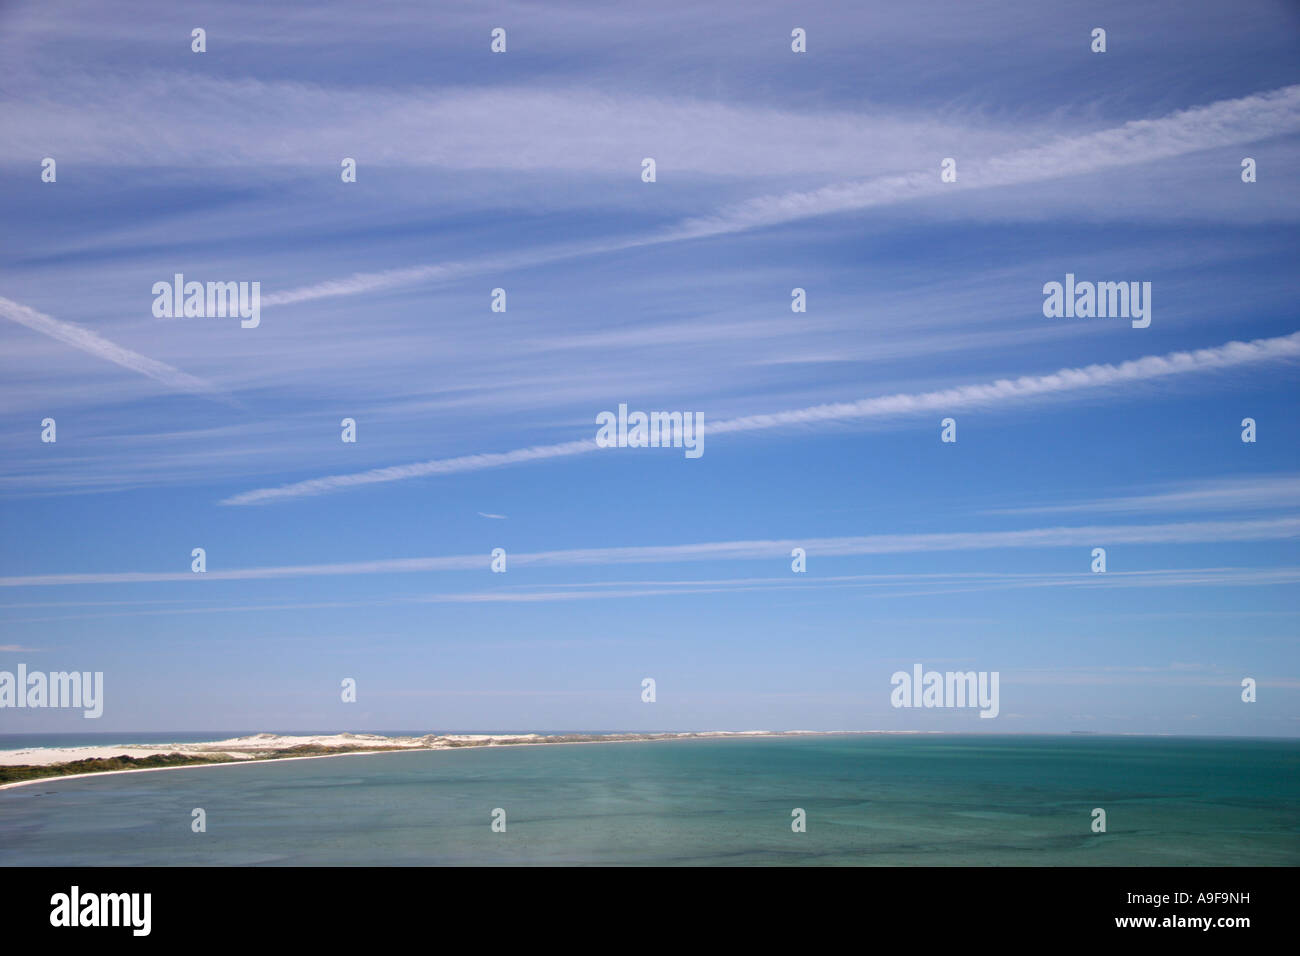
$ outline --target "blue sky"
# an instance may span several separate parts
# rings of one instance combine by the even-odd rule
[[[107,702],[94,730],[278,729],[855,729],[1285,735],[1300,733],[1300,665],[1296,650],[1300,465],[1297,459],[1295,253],[1300,211],[1300,12],[1284,3],[818,5],[774,4],[320,4],[293,13],[256,3],[137,4],[127,17],[96,4],[0,6],[0,220],[0,669],[103,670]],[[891,708],[889,675],[912,667],[1001,673],[1001,715]],[[702,412],[706,453],[692,461],[678,449],[590,449],[597,414],[619,407]],[[151,286],[180,272],[192,280],[261,282],[262,321],[154,318]],[[1152,283],[1152,323],[1043,317],[1043,284],[1077,278]],[[86,731],[80,712],[2,710],[0,732]],[[793,545],[807,548],[807,573],[790,571]],[[1240,701],[1241,678],[1258,680],[1258,702]],[[1092,548],[1107,548],[1107,573],[1090,572]],[[208,573],[190,573],[192,548],[206,549]],[[792,28],[807,30],[808,53],[790,52]],[[341,158],[357,159],[357,182],[340,182]],[[1107,53],[1090,52],[1092,28],[1107,29]],[[959,440],[941,444],[940,419],[952,416]],[[358,442],[341,442],[341,418],[357,420]],[[507,53],[488,51],[496,26],[507,29]],[[207,53],[190,52],[192,28],[207,30]],[[1257,160],[1258,182],[1241,182],[1242,157]],[[495,547],[508,551],[506,574],[488,570]],[[39,441],[43,418],[57,420],[57,443]],[[943,158],[957,159],[957,182],[939,181]],[[807,290],[807,313],[790,311],[793,287]],[[641,702],[641,678],[657,680],[657,702]],[[1242,418],[1257,420],[1258,441],[1240,441]],[[358,681],[357,703],[339,700],[345,677]],[[657,182],[641,182],[642,158],[656,158]],[[57,182],[41,182],[42,158],[57,160]],[[507,312],[489,310],[495,287],[507,289]]]

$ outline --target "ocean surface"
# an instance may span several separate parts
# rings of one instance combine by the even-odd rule
[[[928,735],[715,739],[478,748],[365,755],[44,781],[0,792],[0,865],[535,865],[612,864],[673,865],[1228,865],[1300,865],[1300,742],[1286,740]],[[1107,833],[1092,833],[1092,810],[1099,807],[1107,813]],[[192,809],[206,810],[207,833],[191,832]],[[794,808],[806,810],[807,832],[791,832]],[[506,810],[506,833],[491,830],[494,808]]]

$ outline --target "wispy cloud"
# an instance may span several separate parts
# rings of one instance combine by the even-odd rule
[[[1291,335],[1248,342],[1233,342],[1207,349],[1145,357],[1116,364],[1100,364],[1062,369],[1048,375],[1030,376],[914,394],[898,394],[736,418],[704,424],[707,436],[789,427],[807,427],[872,419],[885,419],[921,413],[1018,403],[1121,384],[1293,358],[1300,354],[1300,331]],[[498,453],[480,454],[375,469],[358,473],[323,477],[271,488],[256,489],[223,499],[221,505],[260,504],[275,500],[323,494],[378,483],[470,471],[582,454],[600,450],[593,438]]]
[[[508,517],[506,515],[478,512],[477,514],[482,517],[491,519],[504,520]]]
[[[959,174],[955,183],[941,183],[938,173],[938,155],[933,156],[930,167],[822,187],[814,190],[759,196],[729,206],[709,216],[691,218],[658,233],[629,238],[556,247],[505,258],[419,265],[351,275],[265,295],[263,305],[290,304],[438,280],[448,280],[479,272],[522,268],[580,256],[614,252],[636,247],[730,234],[813,217],[861,210],[945,194],[1032,183],[1164,160],[1200,151],[1300,132],[1300,84],[1184,110],[1154,120],[1135,120],[1117,127],[1079,136],[1061,136],[1046,144],[986,158],[967,154],[957,157]]]
[[[575,85],[444,85],[434,89],[362,87],[154,71],[126,77],[109,73],[40,78],[39,93],[2,104],[10,134],[0,144],[0,162],[20,162],[34,153],[73,153],[83,162],[133,166],[319,165],[322,156],[357,156],[364,167],[437,167],[441,169],[570,172],[635,177],[647,147],[673,172],[741,178],[815,174],[846,175],[855,170],[880,170],[886,162],[877,146],[883,138],[892,144],[895,155],[917,160],[956,140],[987,151],[1020,142],[1041,129],[1002,129],[972,120],[971,115],[840,109],[787,109],[691,97],[594,90]],[[157,136],[160,126],[179,135]]]

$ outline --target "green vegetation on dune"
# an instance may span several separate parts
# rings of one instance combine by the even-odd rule
[[[221,763],[238,763],[298,757],[394,751],[410,752],[427,749],[419,747],[368,744],[333,746],[312,743],[265,751],[243,751],[243,757],[232,757],[226,753],[164,753],[142,757],[120,756],[105,758],[90,758],[57,764],[0,766],[0,785],[44,778],[113,771]],[[570,734],[549,736],[511,737],[488,737],[470,740],[439,738],[443,747],[450,748],[559,743],[653,740],[679,736],[667,733],[627,734]]]
[[[401,747],[363,746],[329,747],[316,744],[304,744],[277,750],[251,753],[247,758],[232,758],[225,753],[199,754],[166,753],[141,757],[121,756],[105,758],[90,758],[57,764],[0,766],[0,784],[4,784],[44,778],[113,771],[219,763],[231,763],[294,757],[363,752],[373,752],[410,749]]]
[[[50,765],[24,765],[0,766],[0,784],[10,783],[41,778],[110,771],[224,762],[229,759],[224,756],[169,753],[137,758],[125,755],[107,758],[92,758]]]
[[[327,755],[364,752],[408,751],[414,748],[395,746],[374,746],[364,745],[330,746],[318,744],[300,744],[292,747],[253,753],[252,758],[262,760],[301,756]]]

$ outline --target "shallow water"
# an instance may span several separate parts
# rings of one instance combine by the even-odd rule
[[[153,772],[38,783],[0,792],[0,863],[10,865],[690,864],[903,865],[1295,865],[1300,862],[1300,742],[1276,740],[1070,737],[834,736],[495,747],[366,755]],[[207,833],[191,833],[191,809],[207,811]],[[1107,833],[1091,833],[1092,809],[1107,812]],[[807,812],[807,832],[791,832],[792,808]],[[506,810],[506,833],[491,831],[492,809]]]

